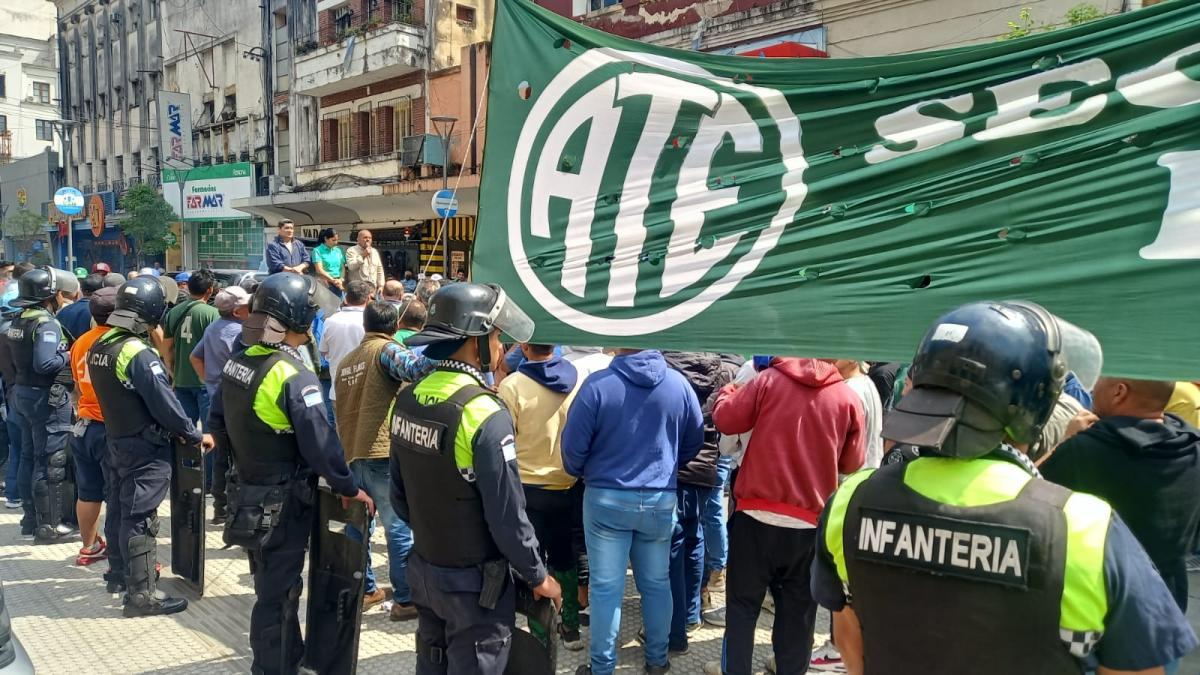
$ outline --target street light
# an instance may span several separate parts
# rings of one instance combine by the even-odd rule
[[[71,162],[71,130],[81,123],[78,121],[61,119],[59,120],[51,120],[50,124],[59,135],[63,148],[63,183],[67,184]],[[67,269],[74,269],[73,228],[72,218],[67,218],[67,250],[66,255]]]
[[[430,117],[436,131],[440,136],[442,141],[443,157],[442,168],[443,190],[448,189],[449,148],[451,135],[458,118],[454,116],[441,115]],[[441,229],[443,260],[443,276],[448,279],[450,272],[449,262],[450,254],[448,248],[448,218],[443,218]]]

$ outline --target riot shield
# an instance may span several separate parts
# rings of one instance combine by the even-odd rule
[[[175,574],[186,579],[199,595],[203,595],[204,581],[205,515],[203,454],[200,447],[176,442],[174,446],[171,485],[171,554],[172,568]]]
[[[533,633],[518,628],[514,630],[508,663],[505,670],[505,675],[555,675],[557,663],[558,628],[559,613],[549,599],[535,597],[529,587],[521,581],[516,580],[516,610],[518,614],[525,616],[530,624],[535,624],[542,628],[547,638],[547,644],[543,644]]]
[[[343,509],[340,497],[324,485],[317,490],[317,517],[314,522],[309,564],[309,584],[306,621],[305,665],[321,675],[350,675],[356,672],[368,541],[347,536],[345,525],[352,525],[360,532],[367,532],[368,517],[364,505],[353,501],[348,509]]]

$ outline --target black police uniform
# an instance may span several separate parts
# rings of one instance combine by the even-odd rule
[[[358,489],[345,462],[343,448],[327,417],[318,377],[304,365],[300,353],[289,347],[255,345],[229,359],[210,407],[208,426],[213,435],[227,434],[233,467],[228,486],[228,516],[225,540],[246,546],[250,557],[256,600],[251,616],[250,639],[253,655],[252,673],[295,673],[305,652],[297,613],[303,582],[301,574],[314,521],[317,476],[323,476],[336,493],[346,496],[356,496]],[[235,530],[255,537],[256,543],[230,538]],[[270,423],[256,413],[256,402],[260,409],[271,408]],[[265,510],[271,517],[270,527],[260,520]],[[274,368],[276,376],[263,383]]]
[[[74,512],[74,489],[70,482],[70,464],[67,447],[72,425],[70,394],[73,386],[69,367],[68,340],[55,316],[45,307],[35,305],[25,309],[13,320],[5,334],[10,346],[15,373],[13,396],[21,420],[22,450],[23,461],[20,468],[21,495],[25,512],[23,523],[36,522],[38,540],[55,539],[54,529]]]
[[[131,605],[144,608],[154,601],[157,560],[155,538],[160,528],[156,510],[169,492],[172,467],[172,439],[178,438],[189,444],[200,444],[201,434],[182,409],[171,388],[163,362],[143,337],[122,328],[113,328],[99,338],[88,353],[88,367],[93,387],[105,419],[111,465],[110,476],[117,479],[119,486],[114,494],[117,513],[110,512],[107,518],[120,518],[117,553],[123,561]],[[113,575],[119,575],[122,569],[119,562],[113,562]]]
[[[460,674],[498,675],[505,672],[515,619],[515,591],[509,567],[531,586],[538,586],[546,577],[538,542],[526,514],[516,460],[511,416],[491,391],[485,388],[477,369],[443,360],[435,371],[398,394],[393,407],[391,465],[392,503],[397,515],[413,528],[414,548],[409,560],[409,578],[419,615],[417,675]],[[455,451],[457,431],[466,423],[463,413],[465,407],[474,405],[471,466],[459,467]]]

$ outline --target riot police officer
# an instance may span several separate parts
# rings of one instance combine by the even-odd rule
[[[118,483],[107,518],[120,518],[117,544],[109,580],[111,588],[127,587],[123,613],[127,617],[173,614],[187,608],[187,599],[168,597],[156,588],[157,576],[156,536],[160,525],[156,512],[171,486],[173,441],[211,446],[211,439],[203,437],[183,411],[172,390],[164,365],[150,340],[161,340],[160,322],[167,307],[163,288],[153,276],[145,276],[126,281],[118,290],[115,307],[107,322],[113,328],[97,339],[87,354],[88,372],[103,414],[110,451],[110,475],[115,475]]]
[[[437,369],[396,395],[391,423],[391,477],[395,512],[413,529],[414,541],[408,572],[419,621],[417,636],[418,674],[499,675],[505,671],[515,616],[515,594],[510,567],[540,596],[558,600],[562,591],[543,565],[534,531],[526,515],[516,459],[513,419],[486,384],[485,373],[500,363],[503,353],[499,337],[502,331],[520,343],[531,339],[534,323],[498,286],[458,282],[440,289],[432,299],[425,328],[405,341],[409,346],[425,346],[424,356],[437,362]]]
[[[921,342],[912,365],[913,389],[884,420],[883,437],[921,447],[920,458],[854,474],[839,488],[822,513],[812,587],[817,601],[834,612],[836,642],[851,673],[1055,673],[1155,671],[1196,647],[1196,638],[1144,551],[1105,501],[1043,481],[1026,455],[1055,406],[1069,369],[1093,383],[1100,371],[1101,355],[1096,338],[1029,302],[975,302],[960,307],[939,318]]]
[[[228,512],[225,535],[227,543],[245,546],[250,556],[256,599],[249,622],[254,673],[296,673],[304,652],[297,612],[302,586],[301,573],[314,521],[317,476],[322,476],[346,504],[352,499],[363,503],[373,512],[373,501],[356,484],[344,460],[344,449],[326,417],[320,381],[306,366],[300,350],[310,341],[309,329],[319,308],[328,314],[338,307],[338,299],[311,277],[281,271],[266,278],[252,295],[250,316],[243,324],[243,343],[252,345],[226,362],[218,389],[211,403],[209,424],[213,433],[227,436],[233,465],[228,484]]]
[[[71,272],[41,266],[27,272],[18,279],[18,298],[11,303],[22,310],[6,330],[16,374],[14,392],[17,414],[21,416],[23,456],[33,462],[21,466],[22,502],[25,512],[22,533],[35,534],[35,543],[51,543],[72,533],[74,496],[67,446],[72,425],[71,393],[72,379],[68,363],[69,338],[55,316],[55,312],[73,300],[78,291],[78,281]]]

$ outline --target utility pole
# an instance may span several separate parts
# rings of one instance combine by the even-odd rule
[[[432,116],[431,120],[435,129],[441,137],[443,153],[442,172],[442,191],[448,190],[449,147],[452,133],[458,118],[453,116]],[[450,274],[450,254],[448,246],[449,239],[448,232],[448,217],[442,219],[440,238],[443,257],[443,277],[448,279]]]
[[[51,122],[54,129],[59,136],[62,147],[63,159],[63,186],[67,185],[71,163],[71,131],[78,122],[74,120],[67,120],[55,120]],[[67,221],[67,240],[66,265],[68,269],[73,270],[75,266],[73,239],[74,219],[68,216]]]

